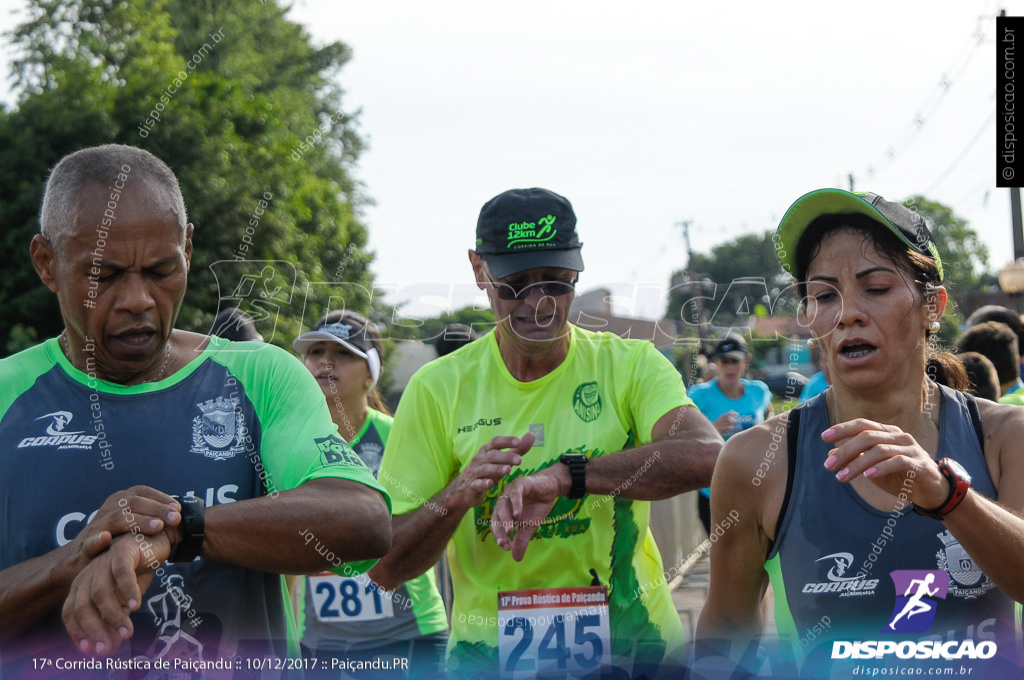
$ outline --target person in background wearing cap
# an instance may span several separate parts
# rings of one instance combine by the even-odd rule
[[[711,381],[698,384],[691,388],[689,395],[695,404],[726,440],[734,434],[762,422],[772,415],[772,395],[768,385],[761,381],[744,379],[743,375],[751,363],[745,339],[737,335],[728,335],[716,344],[712,357],[713,362],[718,368],[718,376]],[[698,498],[699,515],[706,532],[711,536],[710,488],[701,488]]]
[[[298,581],[301,604],[299,623],[304,627],[302,642],[306,652],[319,660],[356,659],[372,662],[376,657],[410,659],[409,668],[361,669],[357,677],[376,678],[418,677],[428,670],[436,670],[442,662],[448,627],[447,615],[432,568],[387,593],[363,574],[353,578],[325,572]],[[297,337],[291,344],[321,388],[339,432],[377,477],[393,420],[376,388],[382,365],[382,339],[378,327],[356,311],[334,311],[317,320],[313,330]],[[327,677],[327,673],[313,673],[311,677]]]
[[[464,677],[494,677],[532,669],[595,670],[607,661],[627,674],[650,674],[680,658],[684,635],[663,576],[664,568],[648,526],[651,501],[707,485],[722,439],[688,399],[679,373],[651,343],[583,330],[569,323],[569,311],[582,262],[574,212],[567,199],[542,188],[506,191],[486,203],[478,216],[476,249],[468,255],[478,287],[486,293],[497,321],[496,330],[456,352],[431,362],[414,374],[399,406],[379,479],[397,498],[393,548],[370,575],[388,588],[433,566],[445,548],[451,565],[454,596],[447,673]],[[550,603],[557,598],[565,618],[539,616],[543,610],[513,608],[524,602]]]
[[[800,287],[802,319],[828,360],[832,386],[803,405],[730,438],[721,453],[712,486],[712,521],[722,522],[731,512],[741,518],[712,546],[710,589],[699,623],[695,677],[721,677],[722,653],[757,674],[760,655],[742,653],[761,633],[760,603],[770,578],[775,597],[780,653],[768,657],[774,671],[791,678],[798,663],[803,678],[831,678],[900,668],[922,674],[941,673],[953,663],[979,678],[1019,677],[1021,653],[1014,635],[1014,600],[1024,600],[1024,460],[1018,453],[1024,430],[1024,410],[985,401],[934,382],[929,376],[940,367],[948,382],[963,390],[967,378],[955,356],[932,351],[948,295],[942,284],[942,263],[927,226],[918,213],[874,195],[827,189],[806,194],[790,208],[778,226],[778,258]],[[929,613],[899,618],[906,598],[922,594],[913,584],[930,576]],[[903,651],[879,656],[872,651],[886,641]],[[944,645],[933,657],[936,640]],[[864,650],[860,641],[876,641]]]

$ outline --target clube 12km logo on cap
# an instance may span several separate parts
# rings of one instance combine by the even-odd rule
[[[897,594],[892,612],[887,623],[879,632],[886,634],[915,634],[927,632],[934,623],[940,600],[945,600],[949,589],[949,574],[943,570],[898,570],[890,572]],[[990,659],[997,653],[997,644],[993,641],[924,639],[926,640],[901,640],[833,641],[832,659],[883,659],[891,655],[899,659],[939,659],[948,660],[971,659]]]
[[[508,233],[507,248],[511,250],[523,248],[532,248],[541,247],[555,238],[557,231],[554,227],[556,217],[550,214],[539,219],[535,222],[512,223],[508,225]]]

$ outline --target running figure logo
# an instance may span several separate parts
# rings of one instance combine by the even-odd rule
[[[934,622],[937,605],[936,599],[945,599],[950,578],[945,571],[935,570],[898,570],[890,573],[894,583],[897,595],[892,617],[882,632],[918,633],[927,631]]]

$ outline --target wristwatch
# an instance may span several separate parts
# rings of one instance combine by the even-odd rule
[[[204,544],[204,531],[205,525],[204,516],[205,502],[200,498],[192,496],[184,497],[173,496],[181,506],[181,514],[182,518],[179,527],[181,538],[168,559],[169,562],[190,562],[200,555]]]
[[[948,482],[950,487],[948,496],[943,504],[933,509],[923,509],[915,504],[914,511],[923,516],[941,520],[950,512],[957,507],[966,495],[972,480],[970,474],[956,461],[947,457],[937,461],[940,472]]]
[[[586,466],[588,459],[585,454],[577,453],[567,453],[560,456],[560,462],[568,466],[571,478],[571,488],[566,498],[577,499],[581,498],[586,494],[585,477]]]

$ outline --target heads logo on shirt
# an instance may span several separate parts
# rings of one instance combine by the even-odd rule
[[[573,398],[573,408],[578,417],[585,422],[591,422],[597,419],[601,415],[602,405],[600,394],[599,394],[597,382],[586,382],[579,385],[576,389]]]
[[[937,605],[936,599],[945,599],[950,578],[944,570],[897,570],[890,573],[897,595],[892,615],[883,632],[912,633],[926,632],[934,622]]]

